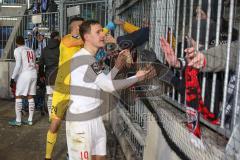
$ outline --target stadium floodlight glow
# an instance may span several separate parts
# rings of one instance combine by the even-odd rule
[[[4,5],[0,7],[4,8],[21,8],[22,6],[9,5]]]

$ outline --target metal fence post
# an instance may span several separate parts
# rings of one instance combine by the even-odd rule
[[[30,7],[30,0],[26,0],[27,8],[28,10]]]
[[[64,7],[63,3],[64,5],[65,0],[61,0],[59,6],[59,13],[60,11],[59,18],[60,30],[60,34],[62,37],[65,33],[63,32],[65,31],[64,28],[64,17],[63,19],[64,15],[64,10],[63,5]]]
[[[227,92],[227,88],[229,73],[229,64],[230,54],[231,48],[230,48],[232,36],[233,17],[234,5],[234,0],[231,0],[230,3],[230,10],[229,19],[228,36],[227,51],[226,64],[225,75],[224,82],[223,99],[222,107],[221,124],[221,128],[224,128],[225,118],[225,112],[226,100]]]
[[[236,68],[237,66],[236,75],[237,75],[236,78],[236,85],[235,90],[236,88],[235,92],[234,103],[234,108],[232,114],[232,124],[231,128],[233,129],[236,124],[237,119],[240,120],[239,118],[240,114],[236,112],[239,112],[239,101],[240,103],[239,99],[240,93],[239,94],[240,90],[240,39],[239,41],[240,37],[240,33],[239,35],[239,39],[238,37],[239,44],[238,42],[239,46],[238,44],[238,57],[237,64]],[[240,28],[240,23],[239,25],[239,30]]]

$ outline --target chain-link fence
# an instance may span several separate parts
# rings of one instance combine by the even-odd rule
[[[136,155],[137,159],[142,159],[145,145],[145,138],[148,133],[148,125],[149,105],[154,113],[161,129],[170,146],[173,146],[173,150],[183,155],[182,158],[193,159],[235,159],[239,153],[239,140],[237,124],[239,123],[239,88],[240,76],[239,45],[240,8],[238,0],[221,0],[217,1],[205,0],[150,0],[116,1],[94,0],[90,1],[84,0],[75,1],[71,0],[60,1],[60,13],[56,12],[36,15],[32,15],[5,17],[0,18],[7,25],[0,27],[0,43],[2,56],[6,59],[13,59],[13,52],[16,46],[14,42],[17,35],[23,35],[26,39],[26,44],[36,51],[38,47],[37,43],[38,39],[37,35],[44,34],[46,38],[52,30],[59,30],[64,36],[68,31],[68,23],[73,16],[78,16],[88,19],[96,19],[104,26],[108,20],[112,20],[118,17],[139,27],[150,27],[150,32],[149,41],[143,46],[137,48],[138,54],[144,48],[154,50],[159,60],[167,65],[160,43],[160,37],[164,37],[173,49],[174,52],[177,57],[185,58],[185,54],[184,50],[188,47],[195,45],[195,51],[202,51],[206,56],[210,51],[214,53],[210,59],[208,56],[206,67],[211,63],[215,68],[209,68],[209,72],[200,71],[198,76],[203,102],[209,112],[215,115],[216,119],[215,123],[202,116],[200,119],[202,127],[202,142],[196,141],[192,142],[191,134],[186,127],[186,119],[185,115],[186,107],[186,92],[184,88],[186,77],[177,70],[172,69],[178,81],[178,85],[183,85],[183,89],[181,90],[175,86],[164,85],[157,79],[158,82],[144,81],[145,85],[138,86],[134,86],[122,91],[121,95],[122,108],[117,111],[120,116],[119,124],[122,132],[125,136]],[[115,37],[125,34],[119,26],[115,31]],[[155,99],[142,98],[146,94]],[[193,40],[190,45],[187,37]],[[141,54],[137,55],[140,64]],[[108,15],[108,9],[110,9],[111,16]],[[204,147],[198,144],[193,143],[203,143]],[[148,106],[144,100],[149,101]],[[158,96],[164,93],[163,97]],[[225,150],[227,145],[227,153]]]
[[[85,19],[94,19],[99,21],[103,26],[106,24],[107,20],[107,1],[103,0],[91,0],[93,1],[80,0],[74,1],[70,0],[67,0],[60,2],[60,14],[61,24],[61,31],[63,34],[63,35],[67,34],[69,29],[68,25],[71,18],[75,16],[79,16]]]
[[[53,13],[31,14],[20,16],[1,16],[0,19],[2,25],[0,29],[0,34],[1,58],[4,59],[14,59],[14,55],[13,54],[16,47],[15,41],[16,37],[16,36],[20,35],[24,37],[25,39],[25,45],[33,49],[37,52],[39,51],[39,48],[42,41],[46,41],[43,43],[47,43],[48,39],[49,37],[50,39],[50,33],[53,31],[59,31],[59,13],[57,12],[51,12]],[[44,40],[42,40],[40,36],[43,36]]]
[[[239,56],[239,14],[240,9],[238,0],[222,0],[218,1],[204,0],[179,0],[175,1],[159,0],[138,0],[134,1],[119,1],[113,2],[114,14],[114,18],[118,17],[139,27],[144,27],[148,23],[150,30],[149,43],[139,49],[146,48],[154,50],[159,60],[165,63],[165,58],[160,43],[160,37],[164,37],[173,49],[177,57],[185,57],[185,49],[193,44],[189,44],[188,37],[190,37],[194,46],[196,51],[202,51],[206,56],[210,51],[214,53],[211,57],[207,57],[206,68],[210,68],[207,72],[199,72],[198,78],[200,85],[201,92],[200,94],[207,109],[209,114],[214,114],[215,121],[207,119],[201,115],[202,130],[204,135],[202,139],[206,146],[205,151],[198,153],[192,142],[188,142],[190,136],[186,127],[177,121],[167,121],[165,110],[162,103],[151,102],[151,104],[160,107],[159,111],[159,115],[162,127],[178,148],[190,159],[199,159],[198,157],[210,159],[225,159],[224,153],[229,158],[235,158],[225,153],[225,149],[227,142],[219,144],[220,139],[214,137],[222,136],[227,139],[231,137],[232,130],[236,127],[238,117],[239,103]],[[185,83],[185,75],[180,73],[176,70],[174,70],[175,75],[178,79],[178,85],[182,85],[183,89],[179,91],[179,88],[166,86],[165,93],[163,100],[167,102],[163,104],[179,109],[180,113],[186,111],[186,96],[184,87]],[[135,102],[134,95],[135,88],[131,88],[122,92],[123,98],[128,105],[127,110],[132,121],[137,121],[141,124],[141,117],[144,113],[143,111],[146,106],[142,106]],[[232,145],[231,153],[238,154],[238,140],[235,138],[239,136],[233,136],[236,144]],[[119,26],[115,32],[115,37],[125,34]],[[184,136],[177,138],[176,133],[172,130],[177,130],[178,134]],[[211,69],[211,63],[216,67]],[[176,139],[186,139],[181,142]],[[176,116],[173,113],[169,118]],[[214,132],[209,131],[208,127],[212,129]],[[185,116],[182,121],[186,121]],[[136,147],[139,144],[135,143]]]
[[[12,4],[16,5],[27,4],[29,0],[0,0],[0,4]]]

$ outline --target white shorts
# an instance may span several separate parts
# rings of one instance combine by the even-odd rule
[[[102,117],[98,117],[98,118],[86,121],[66,121],[66,127],[67,143],[69,156],[69,160],[90,160],[92,155],[96,155],[105,156],[106,154],[106,132],[102,119]]]
[[[21,73],[18,78],[16,84],[16,91],[15,95],[17,96],[21,96],[36,95],[36,91],[37,77],[35,72],[23,72],[25,73]]]
[[[47,85],[46,88],[46,94],[48,95],[52,95],[54,90],[54,86],[52,85]]]

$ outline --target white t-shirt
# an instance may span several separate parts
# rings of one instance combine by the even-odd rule
[[[138,81],[137,77],[135,76],[126,79],[120,80],[113,80],[117,73],[118,69],[114,67],[107,75],[103,73],[101,69],[100,70],[98,64],[93,57],[84,47],[73,56],[71,63],[71,67],[72,71],[71,70],[70,95],[70,99],[72,102],[69,108],[69,111],[74,114],[78,114],[87,112],[95,109],[100,106],[104,102],[100,98],[100,91],[102,90],[106,92],[111,92],[128,87],[132,85]]]
[[[33,50],[28,47],[24,46],[20,46],[14,50],[14,55],[16,62],[14,70],[12,75],[12,79],[14,79],[19,75],[24,72],[29,71],[35,73],[36,73],[36,56]]]

